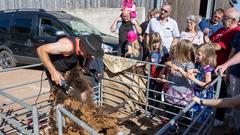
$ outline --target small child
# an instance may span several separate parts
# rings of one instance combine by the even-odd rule
[[[167,61],[166,60],[168,56],[168,51],[166,47],[162,45],[162,41],[159,33],[156,32],[152,34],[150,40],[149,53],[150,61],[148,57],[148,61],[149,61],[156,64],[160,64],[160,63],[162,64]],[[157,67],[156,65],[152,65],[151,68],[151,77],[155,77],[155,78],[159,76],[160,71],[158,68],[159,71],[157,71]]]
[[[161,69],[161,67],[156,65],[155,64],[162,64],[167,61],[166,60],[168,56],[168,51],[166,47],[162,45],[162,41],[159,33],[156,32],[156,33],[151,34],[150,39],[150,45],[148,49],[149,49],[149,55],[147,59],[147,60],[154,64],[152,64],[150,67],[150,77],[155,78],[156,78],[159,76]],[[162,88],[162,84],[155,81],[157,80],[154,79],[150,79],[149,85],[149,89],[154,90],[158,90],[156,91],[162,92],[160,91]],[[160,95],[155,92],[149,91],[149,97],[155,99]],[[155,102],[151,100],[149,100],[149,104],[152,105],[157,106],[157,103],[153,103]]]
[[[168,72],[166,76],[168,77],[159,79],[161,81],[166,83],[165,87],[167,96],[165,96],[166,101],[168,101],[170,103],[183,106],[186,106],[191,100],[193,93],[192,88],[191,90],[192,81],[184,77],[181,73],[177,72],[174,70],[170,70],[162,69]],[[193,51],[193,46],[191,42],[192,41],[184,40],[180,40],[175,47],[173,55],[173,59],[171,62],[167,62],[167,66],[168,65],[172,68],[171,64],[172,65],[175,65],[175,68],[178,68],[183,70],[187,72],[193,69],[194,69],[194,64],[192,59]],[[167,83],[165,79],[174,83],[175,84]],[[161,78],[162,77],[165,76],[160,74]],[[166,67],[164,68],[168,68],[170,67]]]
[[[136,13],[136,7],[135,2],[132,1],[134,0],[123,0],[122,3],[122,9],[125,10],[130,10],[130,14],[131,18],[132,19],[136,18],[137,14]]]
[[[205,99],[210,99],[214,97],[214,87],[212,86],[207,89],[203,94],[202,90],[208,87],[210,82],[212,81],[212,75],[211,75],[214,70],[214,68],[216,65],[216,55],[214,46],[208,43],[205,43],[198,47],[196,53],[196,67],[198,71],[197,75],[195,77],[193,74],[189,73],[187,75],[188,78],[195,82],[193,89],[194,89],[194,95]],[[201,118],[200,116],[199,122],[203,122],[210,113],[211,110],[208,109],[202,116]],[[193,108],[193,112],[195,113],[199,113],[202,110],[203,106],[199,105],[195,105]]]
[[[127,36],[128,42],[125,49],[126,51],[125,55],[124,56],[128,58],[136,59],[137,60],[141,60],[142,58],[142,50],[140,45],[138,41],[138,37],[136,33],[133,31],[129,31]]]

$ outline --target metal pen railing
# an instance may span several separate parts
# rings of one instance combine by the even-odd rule
[[[68,111],[61,105],[59,105],[61,104],[57,105],[56,113],[57,121],[56,126],[58,127],[58,131],[59,135],[62,135],[63,131],[62,126],[63,128],[63,118],[64,120],[63,114],[65,115],[72,120],[77,124],[87,130],[90,134],[95,135],[101,135],[98,133],[92,128],[84,122],[83,121],[79,119]]]
[[[156,91],[149,88],[149,83],[151,79],[155,80],[157,78],[152,78],[150,75],[150,68],[148,70],[148,74],[144,77],[144,75],[141,75],[124,71],[126,74],[137,75],[146,78],[147,80],[147,85],[145,86],[139,86],[135,84],[127,83],[109,78],[107,78],[103,77],[100,82],[98,86],[98,90],[93,92],[98,96],[94,97],[97,101],[98,105],[102,105],[104,102],[105,97],[104,96],[104,87],[108,87],[110,88],[112,86],[106,86],[103,82],[102,80],[107,80],[113,82],[122,84],[130,87],[134,87],[145,90],[146,94],[144,97],[141,96],[136,93],[129,92],[121,89],[113,88],[111,88],[125,93],[131,95],[136,95],[140,97],[138,98],[146,98],[146,102],[142,103],[146,106],[144,108],[140,109],[133,106],[134,108],[145,112],[145,113],[149,113],[147,109],[149,107],[150,107],[157,110],[163,111],[168,113],[172,113],[173,112],[168,112],[165,110],[161,108],[156,107],[149,104],[148,103],[149,100],[163,104],[170,105],[169,103],[161,101],[159,101],[156,99],[149,97],[149,92],[154,92],[158,94],[170,96],[171,95],[168,95],[163,92]],[[22,86],[29,85],[43,80],[36,80],[38,81],[32,81],[27,83],[14,85],[0,89],[0,95],[2,95],[12,100],[14,102],[10,102],[12,103],[16,102],[18,104],[31,111],[32,111],[33,123],[33,128],[34,134],[39,134],[38,111],[38,109],[34,106],[32,106],[28,104],[22,100],[20,100],[4,92],[5,90]],[[84,122],[76,117],[68,111],[61,105],[58,105],[56,110],[57,116],[57,125],[59,133],[59,134],[63,134],[63,115],[67,116],[68,117],[80,126],[86,129],[89,133],[98,135],[98,133],[92,128]],[[172,105],[175,107],[183,110],[180,112],[172,119],[162,128],[158,131],[157,131],[156,135],[163,134],[165,134],[169,129],[171,127],[181,118],[183,117],[186,112],[190,110],[195,103],[191,102],[189,105],[184,108]],[[18,130],[27,134],[31,134],[32,133],[23,128],[23,126],[18,122],[1,115],[2,118],[7,120],[10,123],[15,126]],[[221,76],[219,76],[211,82],[209,86],[209,87],[215,85],[213,84],[217,83],[217,88],[216,92],[215,97],[218,97],[222,79]],[[187,133],[193,126],[196,121],[197,120],[193,120],[193,121],[185,131],[184,134],[188,134]],[[151,63],[147,62],[137,61],[142,63],[147,64],[151,67],[152,64],[159,66],[164,67],[164,65]],[[31,66],[31,65],[27,66],[20,67],[14,68],[11,69],[14,70],[25,68],[30,68]],[[42,64],[36,64],[32,66],[36,66],[40,66]],[[12,70],[8,69],[4,71],[7,72]],[[132,100],[135,102],[141,104],[139,101],[136,101]],[[4,70],[0,70],[1,73]],[[47,80],[46,77],[44,80]],[[169,81],[169,83],[173,83],[171,82]],[[200,112],[199,115],[201,114]],[[208,131],[203,131],[206,132]]]
[[[188,111],[196,104],[193,100],[191,103],[182,110],[173,118],[158,131],[157,131],[155,135],[162,135],[166,133],[167,133],[167,132],[170,128],[171,127],[175,124],[178,119],[180,118]],[[214,98],[218,98],[218,95],[220,95],[216,93],[219,93],[221,84],[222,78],[223,75],[220,75],[212,81],[209,85],[209,87],[204,90],[203,92],[207,90],[210,86],[211,88],[215,83],[217,83],[217,87],[215,96],[214,97]]]
[[[21,106],[27,109],[32,112],[33,126],[33,131],[35,135],[39,135],[39,129],[38,110],[36,106],[32,106],[22,100],[19,99],[5,92],[4,91],[8,89],[14,88],[31,84],[36,83],[41,81],[43,80],[36,80],[38,81],[34,81],[26,83],[16,85],[8,86],[10,87],[1,88],[0,91],[0,95],[1,95],[9,99],[13,102],[16,103]],[[7,117],[2,114],[0,114],[0,117],[4,119],[13,126],[17,128],[20,132],[27,134],[32,134],[32,133],[24,128],[22,128],[22,124],[21,124],[17,121],[13,119],[11,119]],[[5,69],[1,69],[0,72],[6,72],[21,69],[26,68],[30,68],[40,66],[43,64],[33,64],[35,65],[31,65],[20,67]]]

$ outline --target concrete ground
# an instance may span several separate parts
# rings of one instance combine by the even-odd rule
[[[14,86],[15,85],[26,83],[37,80],[39,80],[41,79],[41,75],[43,71],[38,69],[22,69],[18,70],[5,72],[0,72],[0,89],[3,89]],[[24,86],[3,90],[5,92],[17,98],[22,99],[30,96],[31,95],[37,95],[35,94],[39,93],[40,87],[40,82],[32,84],[31,84]],[[49,86],[47,81],[43,81],[42,86],[42,91],[40,92],[45,92],[49,91]],[[0,99],[0,105],[3,104],[8,103],[10,100],[1,96]],[[43,79],[46,78],[45,73],[43,76]]]
[[[50,103],[48,101],[49,97],[48,93],[50,88],[49,89],[49,85],[47,81],[43,81],[42,84],[40,82],[19,87],[13,88],[9,88],[20,84],[28,83],[32,81],[40,80],[41,79],[41,75],[43,71],[39,69],[22,69],[18,70],[5,72],[0,72],[0,90],[18,99],[22,100],[26,98],[31,96],[35,96],[35,97],[28,99],[27,98],[24,102],[30,105],[37,104],[38,109],[41,114],[42,114],[48,111],[45,106]],[[28,109],[24,109],[18,104],[12,104],[8,105],[13,101],[1,95],[0,96],[0,112],[9,112],[9,114],[14,114],[17,119],[22,123],[26,124],[30,118],[26,118],[31,116],[32,115],[28,116],[29,112],[30,113]],[[41,93],[46,93],[46,94],[40,97],[36,102],[37,96],[39,94],[41,84],[42,86]],[[4,128],[4,132],[15,132],[9,128],[9,126],[8,126]],[[0,130],[4,125],[2,119],[0,119]],[[43,74],[43,79],[47,77]]]

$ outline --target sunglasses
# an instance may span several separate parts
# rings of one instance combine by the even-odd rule
[[[161,12],[165,11],[163,12],[167,13],[169,12],[169,11],[165,9],[161,8]]]
[[[227,17],[223,17],[222,20],[227,20],[231,19],[231,20],[235,18]]]
[[[219,20],[223,17],[218,16],[213,16],[214,18]]]

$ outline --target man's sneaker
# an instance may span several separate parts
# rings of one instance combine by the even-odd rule
[[[214,122],[214,127],[218,127],[223,125],[224,123],[224,122],[217,119],[215,119]]]

